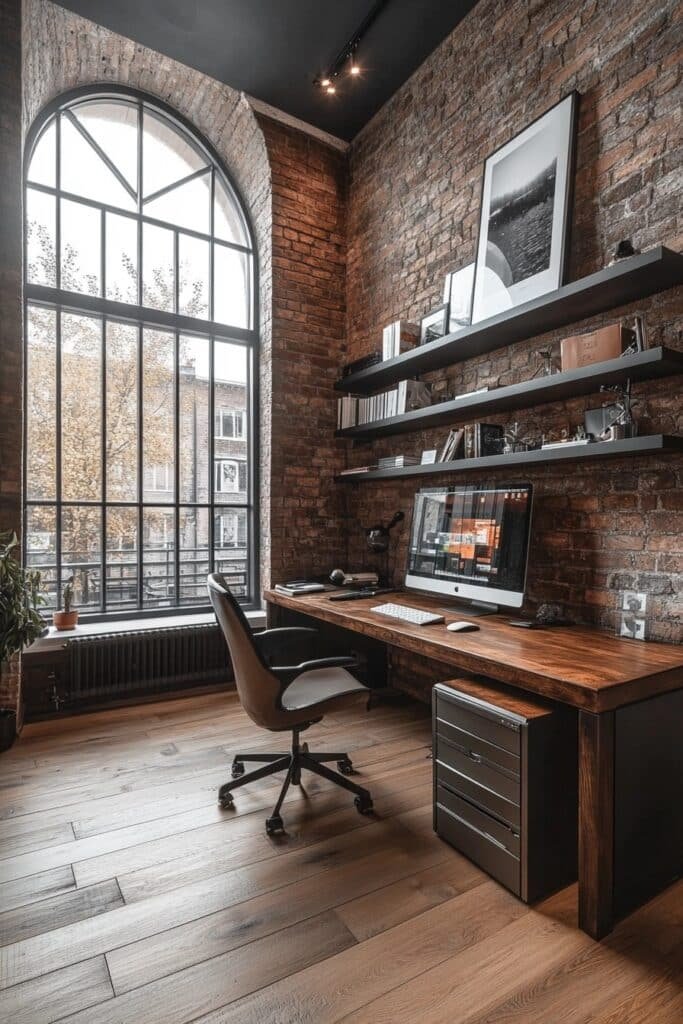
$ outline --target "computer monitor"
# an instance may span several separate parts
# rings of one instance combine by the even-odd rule
[[[470,487],[423,489],[415,497],[407,571],[405,579],[406,587],[474,602],[484,602],[491,611],[498,605],[516,608],[521,607],[524,596],[532,502],[532,485],[520,485],[480,488]]]

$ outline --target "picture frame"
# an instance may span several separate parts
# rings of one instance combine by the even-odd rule
[[[472,262],[463,267],[446,275],[444,286],[443,300],[449,305],[449,314],[448,333],[456,333],[472,324],[472,306],[476,263]]]
[[[647,594],[642,592],[628,591],[622,591],[620,605],[620,613],[618,623],[618,636],[639,640],[647,640]]]
[[[448,333],[449,311],[449,306],[447,302],[430,311],[420,319],[420,345],[428,344],[433,341],[437,340]]]
[[[579,93],[571,92],[487,158],[484,169],[472,311],[472,324],[488,319],[557,289],[563,284],[567,261]]]

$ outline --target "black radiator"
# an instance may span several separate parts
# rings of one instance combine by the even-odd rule
[[[28,720],[58,712],[67,713],[91,706],[121,701],[138,696],[151,696],[232,682],[233,675],[224,638],[216,624],[203,624],[163,629],[129,631],[101,636],[69,639],[61,649],[24,658],[24,694]]]

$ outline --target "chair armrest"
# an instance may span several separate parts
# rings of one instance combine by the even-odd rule
[[[275,666],[271,667],[271,671],[276,675],[284,687],[288,686],[294,679],[303,673],[311,670],[338,667],[352,668],[358,665],[358,660],[353,656],[336,656],[326,658],[307,661],[295,666]]]
[[[277,655],[278,649],[284,646],[289,649],[292,643],[299,641],[312,640],[319,632],[315,629],[307,627],[292,626],[290,627],[280,627],[269,629],[253,634],[253,639],[261,654],[266,660]]]

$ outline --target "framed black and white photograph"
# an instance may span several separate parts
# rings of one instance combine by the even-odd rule
[[[646,639],[647,629],[647,594],[642,592],[624,591],[621,595],[621,610],[618,633],[622,637],[641,640]]]
[[[476,323],[555,290],[563,283],[566,259],[573,173],[573,161],[578,101],[578,94],[574,92],[557,104],[487,159],[485,164],[474,289],[472,322]]]
[[[444,302],[449,305],[449,318],[448,333],[455,333],[470,325],[472,321],[472,305],[475,269],[476,264],[473,262],[458,270],[446,275],[443,294]]]
[[[420,345],[424,345],[436,340],[448,333],[448,328],[449,308],[448,303],[444,303],[421,318],[420,325]]]

